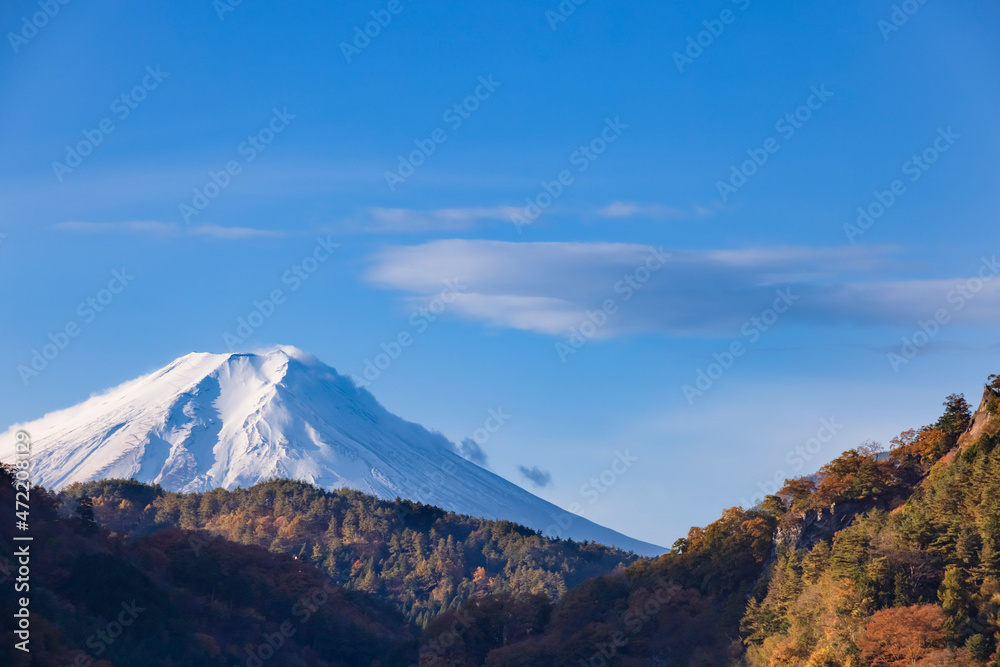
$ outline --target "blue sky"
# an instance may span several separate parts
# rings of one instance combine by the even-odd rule
[[[0,53],[0,227],[2,422],[30,420],[194,351],[227,352],[225,338],[278,288],[284,300],[238,346],[296,345],[356,378],[404,333],[411,342],[368,385],[388,408],[459,441],[477,435],[490,469],[564,506],[580,503],[586,517],[642,539],[665,545],[780,478],[810,472],[845,449],[935,420],[945,393],[964,392],[977,402],[982,379],[998,369],[997,189],[1000,97],[1000,10],[943,0],[835,4],[734,2],[604,3],[534,2],[460,6],[433,1],[221,5],[205,1],[50,5],[18,1],[4,4]],[[77,332],[37,376],[17,371],[68,324]],[[477,432],[499,408],[509,417],[496,433]],[[623,452],[636,460],[621,474],[607,472]],[[794,450],[823,435],[806,460]]]

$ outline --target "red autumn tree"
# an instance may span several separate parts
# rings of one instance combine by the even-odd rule
[[[887,609],[874,613],[865,629],[865,634],[858,643],[866,664],[876,667],[903,667],[912,665],[946,645],[943,627],[947,617],[939,606],[927,604]]]

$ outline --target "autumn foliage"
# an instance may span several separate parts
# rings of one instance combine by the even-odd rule
[[[1000,435],[990,431],[959,449],[956,442],[970,425],[970,408],[961,395],[948,395],[943,415],[932,425],[905,431],[892,441],[889,456],[868,445],[844,453],[821,470],[813,491],[811,479],[790,480],[779,494],[790,507],[782,517],[783,529],[794,536],[795,527],[839,511],[838,530],[809,542],[780,545],[768,572],[765,594],[751,598],[740,626],[746,649],[740,663],[752,667],[887,667],[891,666],[1000,667],[997,646],[1000,635]]]
[[[925,604],[881,610],[874,613],[865,628],[863,637],[859,640],[858,645],[865,663],[877,667],[907,667],[916,664],[936,651],[945,647],[945,635],[943,628],[947,617],[939,606]]]
[[[509,521],[486,521],[403,500],[388,503],[355,491],[327,491],[289,480],[274,480],[245,489],[182,495],[126,479],[72,485],[59,494],[33,489],[32,517],[38,543],[47,545],[36,562],[40,589],[33,591],[42,664],[70,664],[85,655],[81,647],[120,599],[137,593],[149,610],[140,621],[144,630],[126,635],[106,652],[106,664],[161,666],[247,664],[247,651],[294,609],[304,592],[322,586],[333,602],[301,626],[267,665],[439,665],[451,667],[676,665],[691,667],[1000,667],[1000,435],[987,427],[975,442],[958,441],[969,429],[971,410],[961,394],[950,394],[937,422],[899,434],[886,452],[871,442],[848,450],[809,477],[788,480],[782,489],[753,508],[728,508],[716,522],[692,529],[661,558],[645,559],[601,545],[551,539]],[[13,559],[8,526],[0,525],[0,573]],[[9,485],[0,484],[0,500],[11,504]],[[11,587],[0,587],[0,604],[12,596]]]

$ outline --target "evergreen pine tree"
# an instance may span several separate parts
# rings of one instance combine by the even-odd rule
[[[82,522],[85,531],[92,533],[97,531],[97,524],[95,518],[92,498],[88,495],[84,494],[79,499],[76,509],[76,513]]]

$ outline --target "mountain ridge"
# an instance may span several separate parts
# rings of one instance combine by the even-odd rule
[[[265,353],[190,353],[151,373],[119,385],[73,406],[7,429],[4,438],[23,428],[32,436],[34,482],[58,490],[71,483],[106,478],[132,478],[178,492],[201,492],[216,488],[248,487],[264,479],[285,478],[307,481],[323,488],[353,488],[389,501],[398,496],[469,515],[514,521],[555,537],[597,541],[645,555],[658,555],[667,550],[617,533],[564,510],[459,456],[444,436],[391,414],[366,390],[307,352],[281,345]]]

